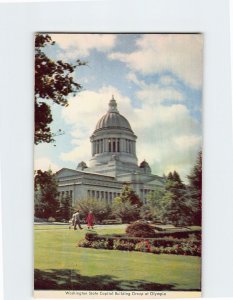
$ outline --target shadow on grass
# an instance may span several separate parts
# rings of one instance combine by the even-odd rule
[[[146,291],[144,290],[162,291],[166,290],[167,291],[175,290],[175,286],[170,284],[162,284],[144,281],[142,280],[134,280],[132,281],[128,280],[122,281],[118,280],[114,277],[108,275],[104,275],[92,276],[92,277],[80,275],[76,270],[58,270],[54,269],[50,270],[43,270],[35,269],[34,278],[34,286],[35,290],[100,290],[117,290],[115,291],[122,290]]]

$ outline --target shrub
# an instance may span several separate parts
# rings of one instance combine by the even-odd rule
[[[114,240],[113,245],[113,249],[116,250],[120,250],[133,251],[134,249],[134,243],[127,242],[119,240]]]
[[[91,246],[92,248],[101,249],[108,249],[108,241],[106,240],[99,240],[97,241],[93,241],[91,242]]]
[[[128,236],[133,237],[146,237],[144,238],[150,237],[154,237],[155,235],[154,229],[148,224],[145,222],[139,221],[141,222],[135,222],[127,226],[129,227],[126,228],[126,232]]]
[[[88,248],[92,247],[92,243],[89,241],[85,239],[81,239],[78,243],[77,246],[79,247],[83,247]]]
[[[90,241],[95,240],[98,238],[98,234],[96,233],[86,233],[85,238]]]
[[[151,252],[151,246],[149,242],[150,241],[142,241],[138,243],[135,245],[135,251],[146,252]]]
[[[152,246],[151,248],[151,252],[155,254],[160,254],[161,252],[160,251],[160,247],[156,247]]]
[[[180,229],[179,229],[175,230],[170,230],[155,232],[155,236],[154,237],[160,238],[164,237],[175,238],[185,239],[190,237],[191,235],[192,239],[194,235],[199,241],[201,238],[201,231],[199,230]]]

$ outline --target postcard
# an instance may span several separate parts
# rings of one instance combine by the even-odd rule
[[[202,186],[202,139],[203,33],[35,33],[35,86],[34,211],[34,296],[48,298],[162,298],[201,297]]]

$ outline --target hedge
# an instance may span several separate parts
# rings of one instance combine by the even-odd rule
[[[163,238],[157,238],[159,239],[151,238],[123,237],[107,236],[100,236],[96,234],[91,233],[87,233],[84,240],[83,238],[78,244],[79,247],[83,247],[101,249],[132,251],[148,252],[158,254],[162,253],[167,254],[190,255],[197,256],[201,256],[201,245],[200,240],[194,239],[185,239]]]

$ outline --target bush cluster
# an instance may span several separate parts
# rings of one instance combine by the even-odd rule
[[[135,244],[131,242],[124,241],[117,239],[118,240],[114,240],[113,245],[113,249],[116,250],[132,251],[134,250],[135,246]]]
[[[100,249],[118,250],[127,251],[134,251],[147,252],[157,254],[171,254],[184,255],[201,256],[201,245],[199,240],[192,239],[180,239],[168,238],[152,239],[130,238],[124,238],[104,236],[99,236],[96,234],[91,233],[87,233],[84,240],[79,241],[78,246],[81,247]]]
[[[131,237],[143,237],[147,238],[156,236],[155,235],[155,232],[151,225],[148,224],[148,223],[141,221],[137,221],[129,225],[128,226],[126,229],[126,234]]]
[[[167,237],[168,238],[186,239],[191,237],[191,236],[196,238],[197,239],[201,240],[201,230],[180,229],[176,229],[178,230],[168,231],[169,230],[165,231],[155,232],[155,233],[154,237],[159,238]]]

